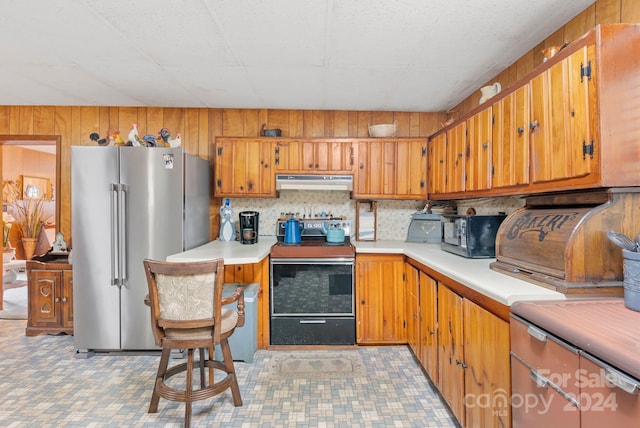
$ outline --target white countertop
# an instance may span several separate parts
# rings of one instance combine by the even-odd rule
[[[183,262],[209,260],[223,257],[225,265],[250,264],[259,262],[269,255],[272,246],[276,241],[275,236],[260,236],[257,244],[242,244],[238,241],[233,241],[229,242],[216,240],[190,250],[184,252],[171,255],[166,258],[166,261]]]
[[[495,261],[495,258],[487,259],[470,259],[442,251],[439,244],[410,243],[402,241],[389,241],[372,242],[360,241],[352,241],[356,248],[356,253],[389,254],[403,254],[488,297],[496,301],[509,306],[517,301],[532,300],[566,300],[566,296],[561,293],[494,271],[489,268],[490,263]]]
[[[567,300],[564,294],[491,270],[488,265],[496,259],[469,259],[442,251],[439,244],[410,243],[398,240],[380,240],[373,242],[352,240],[358,254],[403,254],[496,301],[509,306],[517,301],[546,300]],[[237,241],[227,242],[216,240],[184,252],[168,256],[166,261],[197,261],[223,258],[226,265],[258,263],[269,256],[271,247],[276,241],[275,236],[260,236],[258,244],[244,245]]]

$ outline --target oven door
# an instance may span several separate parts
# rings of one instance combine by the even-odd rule
[[[301,345],[316,344],[320,345],[355,344],[354,275],[354,258],[272,258],[270,265],[270,285],[271,345]]]

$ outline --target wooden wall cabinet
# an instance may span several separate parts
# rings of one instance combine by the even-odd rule
[[[492,181],[491,179],[493,120],[492,110],[491,105],[477,113],[467,120],[467,145],[466,158],[465,191],[486,190],[491,188]]]
[[[439,136],[446,133],[446,157],[447,185],[443,192],[437,181],[429,182],[428,197],[437,199],[500,196],[610,187],[640,186],[640,169],[636,167],[640,156],[640,110],[637,103],[640,95],[640,48],[640,26],[631,24],[601,24],[570,44],[554,57],[540,65],[504,91],[449,126],[430,137],[429,145],[440,146]],[[491,160],[491,183],[486,183],[485,167],[487,154],[483,151],[484,131],[475,130],[485,122],[483,112],[489,108],[493,110],[492,148],[488,155]],[[466,173],[459,162],[466,155]],[[466,154],[462,140],[464,136],[468,138]],[[469,127],[469,135],[465,134],[463,127]]]
[[[325,140],[311,139],[278,139],[274,145],[274,151],[275,159],[274,168],[276,172],[326,174],[352,174],[354,159],[354,149],[350,140],[342,139],[329,139]]]
[[[426,198],[426,171],[427,167],[426,144],[426,138],[399,138],[395,139],[373,139],[356,141],[356,162],[354,173],[354,182],[353,199],[402,199],[406,200],[417,199],[421,200]]]
[[[26,268],[28,283],[28,317],[26,331],[26,336],[34,336],[40,334],[56,334],[60,333],[73,334],[73,278],[72,265],[65,263],[45,263],[34,261],[26,261]]]
[[[529,166],[530,162],[529,127],[529,84],[525,84],[492,105],[493,116],[492,143],[492,179],[491,188],[495,190],[500,188],[525,185],[529,184]]]
[[[405,291],[404,280],[404,255],[374,255],[364,254],[356,256],[356,341],[359,344],[407,344]]]
[[[428,142],[428,157],[427,161],[428,167],[428,186],[427,184],[428,193],[436,195],[441,194],[446,192],[447,180],[447,133],[441,133]]]
[[[465,188],[466,172],[466,139],[467,133],[466,122],[462,121],[445,133],[447,141],[445,164],[446,176],[446,182],[445,193],[451,193],[464,192]]]
[[[214,196],[219,197],[275,197],[275,178],[273,168],[274,159],[273,140],[268,139],[230,138],[216,138],[215,147]]]

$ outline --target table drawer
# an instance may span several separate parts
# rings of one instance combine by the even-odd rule
[[[529,366],[533,368],[552,383],[566,392],[576,397],[579,392],[579,360],[578,349],[572,346],[517,316],[511,315],[510,331],[511,335],[511,351]]]

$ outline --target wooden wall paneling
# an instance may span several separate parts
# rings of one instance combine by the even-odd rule
[[[422,115],[418,112],[412,112],[408,114],[408,123],[407,127],[408,131],[407,135],[412,137],[416,136],[420,136],[421,128],[421,121]],[[421,135],[430,135],[428,132]],[[427,118],[425,115],[425,122]]]
[[[348,137],[359,137],[358,133],[359,127],[358,129],[359,117],[359,112],[355,111],[349,111],[348,114]]]
[[[222,133],[221,135],[228,136],[244,136],[244,114],[242,109],[224,109],[222,113],[223,122]]]
[[[197,147],[197,154],[200,158],[205,159],[209,159],[209,117],[207,109],[202,108],[197,110],[198,114],[198,124],[199,122],[197,140],[198,138]]]
[[[267,129],[282,129],[282,136],[290,136],[292,135],[290,131],[289,110],[268,110],[268,118],[265,123]],[[260,124],[257,129],[258,133],[255,135],[258,135],[262,124]]]
[[[531,70],[534,68],[534,62],[535,52],[540,52],[543,48],[543,44],[541,43],[521,57],[516,61],[517,79],[521,78]]]
[[[155,136],[158,138],[160,131],[164,126],[164,109],[160,107],[147,107],[146,110],[146,116],[145,120],[146,124],[146,134],[150,134]]]
[[[410,118],[408,112],[398,112],[393,115],[393,119],[390,123],[395,123],[397,126],[397,136],[410,136],[410,124],[409,120]]]
[[[564,26],[564,42],[569,43],[579,38],[596,25],[596,8],[594,3],[575,17]]]
[[[11,106],[9,116],[9,130],[8,134],[13,134],[20,135],[19,123],[20,113],[20,106]]]
[[[617,23],[621,22],[621,0],[600,0],[595,3],[595,20],[596,24],[613,23]],[[634,3],[638,3],[635,0]]]
[[[248,137],[259,136],[262,125],[265,124],[268,129],[270,127],[269,123],[269,111],[262,109],[247,109],[243,112],[242,119],[242,136]]]
[[[136,118],[137,116],[136,122],[138,125],[138,134],[141,139],[148,134],[153,134],[153,130],[149,129],[148,125],[147,116],[147,107],[137,107]]]
[[[118,112],[119,130],[122,137],[125,143],[128,141],[128,135],[134,122],[138,122],[138,111],[137,107],[119,107]],[[140,137],[145,134],[139,130]]]
[[[186,108],[184,114],[184,122],[183,129],[181,133],[182,145],[186,153],[198,156],[199,120],[198,108]]]
[[[10,134],[10,128],[11,106],[0,106],[0,134],[6,134],[6,135]]]
[[[372,120],[372,116],[371,112],[367,112],[361,111],[363,112],[358,112],[357,121],[357,131],[356,135],[351,136],[354,137],[369,137],[368,130],[368,126],[373,124]]]
[[[33,135],[33,106],[20,106],[19,114],[18,134],[25,135]]]
[[[375,111],[371,113],[371,123],[368,125],[385,124],[393,124],[395,120],[395,116],[394,112],[380,111]]]
[[[60,172],[60,187],[59,191],[60,199],[60,219],[59,230],[67,237],[71,237],[71,150],[70,148],[72,144],[78,144],[77,139],[74,143],[72,128],[72,107],[62,107],[55,107],[54,128],[54,133],[60,136],[60,154],[58,152]]]
[[[335,112],[334,119],[334,136],[340,138],[349,136],[349,111],[340,110]]]
[[[51,106],[38,106],[34,107],[33,122],[33,129],[34,135],[54,135],[54,123],[55,107]]]
[[[181,108],[165,108],[163,115],[164,127],[168,128],[171,134],[174,136],[184,131],[185,123],[184,114],[185,116],[185,109]]]
[[[299,110],[288,110],[289,122],[289,130],[288,137],[298,137],[304,135],[304,116],[303,111]]]
[[[331,110],[332,111],[324,111],[324,128],[323,137],[336,137],[335,130],[335,111]]]
[[[621,0],[621,23],[640,23],[640,3],[636,0]]]
[[[305,132],[305,136],[314,137],[321,137],[324,135],[325,125],[325,116],[324,111],[320,110],[312,110],[311,119],[312,121],[309,128],[311,133],[308,136]]]
[[[79,145],[97,145],[97,143],[90,140],[90,134],[95,132],[102,138],[106,138],[106,133],[100,129],[100,107],[80,107],[80,122],[79,126],[80,140],[78,141]]]
[[[117,131],[122,135],[123,130],[120,129],[119,114],[119,107],[108,107],[108,120],[110,133],[113,135],[114,132]]]

